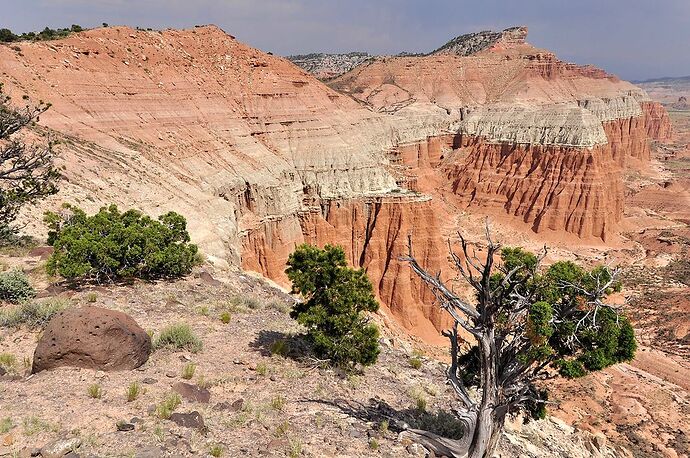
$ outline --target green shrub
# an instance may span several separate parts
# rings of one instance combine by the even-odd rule
[[[69,302],[61,299],[53,299],[41,302],[26,302],[13,308],[4,310],[0,310],[0,327],[19,327],[23,325],[33,329],[39,329],[44,328],[53,317],[55,315],[69,306]]]
[[[19,270],[11,270],[9,271],[0,273],[0,300],[1,300],[13,303],[19,303],[35,296],[35,291],[30,284],[27,276]]]
[[[222,312],[220,315],[220,319],[223,324],[228,324],[231,320],[231,316],[230,312]]]
[[[176,408],[180,405],[182,401],[180,395],[176,393],[172,393],[164,400],[158,405],[155,412],[158,417],[162,419],[169,419],[172,414]]]
[[[273,342],[270,347],[270,351],[272,355],[276,355],[286,357],[290,351],[290,347],[289,342],[284,339],[280,339]]]
[[[4,369],[8,372],[15,372],[17,362],[16,358],[13,354],[7,353],[0,353],[0,368]]]
[[[422,366],[422,360],[420,356],[415,355],[409,358],[409,363],[412,368],[416,369],[420,369]]]
[[[8,432],[14,427],[14,423],[10,417],[6,417],[0,420],[0,434],[4,434]]]
[[[191,363],[184,365],[182,372],[182,378],[188,380],[192,379],[194,375],[196,369],[196,365],[192,363]]]
[[[216,445],[212,445],[209,449],[209,453],[212,457],[217,458],[222,456],[224,452],[224,448],[220,445],[218,444],[214,444]]]
[[[343,248],[327,245],[323,250],[305,243],[299,246],[289,257],[286,273],[292,283],[293,291],[300,293],[304,301],[296,304],[290,315],[307,328],[307,338],[312,344],[317,355],[328,359],[333,365],[351,369],[358,364],[370,365],[376,362],[379,353],[378,328],[370,322],[364,313],[378,311],[378,304],[374,296],[372,286],[364,270],[348,268]]]
[[[92,398],[96,399],[100,399],[102,396],[102,389],[100,385],[98,384],[91,384],[87,389],[87,394]]]
[[[50,229],[48,242],[56,249],[47,262],[48,273],[52,275],[58,274],[65,278],[75,280],[92,280],[98,282],[108,282],[123,278],[143,278],[147,279],[179,277],[190,273],[197,257],[198,247],[189,243],[190,238],[186,228],[186,219],[175,212],[169,212],[155,220],[134,209],[121,213],[115,205],[101,209],[97,214],[90,216],[75,206],[65,205],[67,216],[46,212],[45,220]]]
[[[126,392],[127,402],[131,402],[137,399],[141,393],[141,385],[137,382],[132,382],[128,387]]]
[[[163,329],[157,339],[155,345],[156,348],[164,348],[164,347],[191,351],[193,353],[199,352],[203,347],[203,343],[193,332],[189,325],[181,323],[168,326]]]

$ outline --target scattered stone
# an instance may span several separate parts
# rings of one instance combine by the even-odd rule
[[[3,376],[7,374],[7,372],[4,368],[0,366],[0,376]]]
[[[212,275],[206,271],[202,271],[199,275],[199,280],[200,278],[203,282],[212,286],[221,286],[222,284],[223,283],[218,280],[214,279]]]
[[[240,398],[241,399],[236,400],[231,403],[227,401],[224,401],[216,404],[211,410],[217,411],[221,411],[225,410],[233,412],[237,412],[242,410],[244,406],[244,399]]]
[[[199,387],[198,386],[182,382],[178,382],[173,385],[172,390],[176,392],[182,396],[186,400],[192,402],[209,403],[210,399],[210,393],[208,389]]]
[[[175,412],[170,416],[170,420],[177,424],[179,426],[189,428],[193,428],[201,431],[205,430],[205,425],[203,419],[201,415],[198,411],[193,411],[188,413],[181,413]]]
[[[426,457],[429,453],[429,452],[426,448],[421,445],[417,443],[411,443],[406,448],[409,454],[416,457]]]
[[[129,423],[138,424],[144,423],[144,420],[138,417],[132,417]]]
[[[152,384],[156,384],[158,382],[157,380],[153,378],[147,377],[142,380],[142,383],[152,385]]]
[[[135,429],[135,425],[132,423],[128,423],[124,421],[120,421],[116,423],[117,429],[117,430],[123,432],[132,431]]]
[[[90,306],[79,308],[69,308],[56,315],[49,323],[39,341],[34,354],[32,373],[61,366],[70,366],[105,370],[103,371],[134,369],[146,362],[152,349],[150,336],[129,316],[122,312]]]
[[[79,454],[73,451],[69,451],[66,455],[65,454],[63,458],[79,458],[80,456]]]
[[[164,375],[166,375],[166,377],[171,378],[176,378],[177,374],[173,372],[168,372]]]
[[[60,439],[47,444],[42,447],[40,451],[42,458],[61,458],[78,448],[82,443],[81,439],[75,437],[70,439]]]
[[[135,455],[135,458],[162,458],[165,456],[164,452],[161,448],[152,446],[147,446],[149,447],[144,447],[138,450]]]

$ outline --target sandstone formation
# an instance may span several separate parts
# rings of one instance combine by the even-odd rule
[[[55,316],[47,326],[38,343],[33,359],[32,373],[63,366],[80,367],[107,371],[135,369],[146,362],[152,349],[150,336],[129,316],[121,312],[92,306],[78,308],[69,308]]]
[[[41,127],[61,140],[61,158],[67,180],[53,204],[76,198],[91,211],[111,202],[157,214],[174,209],[187,217],[192,237],[217,266],[240,265],[285,284],[284,265],[289,253],[301,242],[342,244],[352,265],[366,268],[385,309],[407,328],[424,335],[435,335],[445,319],[409,269],[397,262],[411,238],[416,255],[431,270],[447,269],[445,238],[454,225],[457,209],[476,208],[486,213],[513,216],[539,230],[567,231],[581,237],[603,239],[614,231],[623,211],[622,169],[633,159],[645,161],[649,156],[648,138],[669,135],[668,119],[663,108],[649,101],[643,91],[598,69],[563,63],[552,54],[524,43],[526,28],[454,40],[453,44],[428,55],[376,58],[325,84],[287,60],[249,48],[213,25],[182,31],[138,31],[122,27],[89,30],[58,41],[0,46],[0,71],[13,100],[50,101],[53,107],[41,117]]]
[[[438,195],[453,193],[458,205],[479,208],[485,213],[514,215],[538,232],[546,229],[570,232],[584,238],[606,239],[614,231],[623,214],[623,194],[622,171],[632,160],[649,160],[649,139],[666,140],[670,134],[670,123],[665,110],[638,88],[598,69],[560,62],[551,52],[535,48],[525,42],[527,28],[513,28],[500,33],[483,33],[459,37],[433,53],[420,57],[385,58],[357,68],[329,83],[333,88],[351,95],[379,112],[393,113],[398,117],[417,119],[421,113],[443,113],[454,122],[449,132],[454,138],[442,142],[445,154],[438,149],[426,153],[439,159],[432,167],[442,185],[433,191]],[[430,173],[402,159],[407,179],[416,183],[418,176]]]

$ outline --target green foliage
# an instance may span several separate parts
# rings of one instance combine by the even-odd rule
[[[187,363],[183,368],[182,373],[182,378],[188,380],[192,379],[196,370],[196,364],[191,363]]]
[[[5,301],[13,303],[20,303],[35,296],[35,291],[30,284],[27,276],[21,270],[11,270],[9,271],[0,273],[0,301]]]
[[[166,326],[161,332],[154,345],[156,349],[163,348],[169,348],[187,350],[195,354],[203,349],[203,342],[196,336],[189,325],[182,323]]]
[[[87,389],[87,394],[92,398],[96,399],[100,399],[102,396],[102,389],[100,385],[98,384],[91,384]]]
[[[165,419],[169,419],[172,414],[179,405],[181,404],[182,400],[179,394],[175,393],[170,393],[156,408],[155,413],[158,418]]]
[[[132,382],[128,387],[126,392],[127,402],[131,402],[137,399],[141,393],[142,391],[141,385],[137,382]]]
[[[0,327],[13,327],[17,328],[23,325],[33,329],[43,329],[53,317],[59,312],[69,306],[69,302],[61,299],[51,299],[43,302],[25,302],[18,306],[13,308],[7,308],[0,310]]]
[[[59,39],[67,37],[72,33],[80,32],[84,30],[81,26],[74,24],[69,28],[63,28],[53,29],[46,27],[40,32],[28,32],[17,35],[7,28],[0,29],[0,42],[33,41],[43,41]]]
[[[180,277],[191,272],[198,250],[196,245],[191,244],[184,217],[174,212],[168,212],[156,220],[134,209],[121,213],[115,205],[101,208],[97,214],[90,216],[75,206],[65,205],[65,216],[50,212],[46,213],[45,220],[50,230],[48,242],[56,249],[47,262],[48,273],[52,275],[58,274],[68,279],[106,281],[135,277],[148,279]]]
[[[10,431],[15,426],[11,418],[10,417],[6,417],[2,419],[0,419],[0,434],[4,434]]]
[[[550,360],[564,377],[579,377],[623,361],[628,361],[634,357],[636,345],[633,329],[627,317],[610,308],[592,302],[589,292],[598,290],[611,281],[611,272],[606,267],[600,266],[588,271],[570,261],[562,261],[553,264],[543,272],[535,272],[526,278],[514,277],[516,286],[522,294],[531,299],[527,317],[525,337],[529,342],[516,358],[525,365]],[[503,273],[495,274],[491,281],[497,286],[507,273],[517,266],[520,272],[534,271],[537,257],[518,248],[504,248],[501,253],[503,264]],[[602,294],[607,295],[621,290],[621,282],[613,282]],[[514,323],[505,323],[508,327]]]
[[[0,367],[8,372],[14,372],[16,368],[17,361],[15,356],[10,353],[0,353]]]
[[[311,342],[317,355],[328,358],[333,365],[351,369],[357,364],[368,365],[374,364],[380,352],[378,342],[379,332],[375,325],[369,324],[365,313],[378,311],[378,304],[374,296],[372,286],[363,269],[354,269],[347,267],[343,248],[327,245],[322,249],[303,243],[289,257],[286,273],[292,282],[293,291],[301,294],[304,301],[295,305],[290,315],[307,328],[307,337]]]

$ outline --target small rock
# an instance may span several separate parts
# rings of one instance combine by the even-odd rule
[[[104,378],[106,374],[105,373],[104,371],[99,370],[95,372],[95,377],[101,379],[99,378]]]
[[[227,410],[233,412],[237,412],[241,410],[244,406],[244,399],[241,398],[231,403],[226,401],[215,404],[212,410],[216,411],[220,411]]]
[[[164,457],[164,451],[160,448],[152,446],[144,447],[138,450],[135,455],[135,458],[160,458]]]
[[[208,389],[199,387],[198,386],[182,382],[178,382],[173,385],[172,390],[176,392],[182,396],[185,400],[193,402],[209,403],[210,399],[210,393]]]
[[[412,443],[407,446],[407,449],[408,453],[414,456],[419,457],[426,457],[428,453],[429,453],[427,449],[421,445],[416,443]]]
[[[168,372],[164,375],[166,375],[166,377],[170,378],[174,378],[178,375],[176,373],[172,372]]]
[[[69,439],[60,439],[47,444],[41,448],[41,456],[44,458],[61,458],[81,445],[82,441],[78,438],[73,438]]]
[[[117,425],[117,430],[123,432],[132,431],[135,429],[135,425],[132,423],[128,423],[124,421],[119,421],[121,422],[117,422],[116,427]]]
[[[0,367],[0,376],[3,376],[7,374],[7,372],[1,365]]]
[[[157,380],[153,378],[147,377],[142,380],[142,383],[151,385],[157,383]]]
[[[205,425],[203,419],[201,415],[198,411],[193,411],[189,413],[181,413],[175,412],[170,416],[170,420],[177,424],[178,426],[197,429],[202,431],[205,430]]]
[[[79,454],[73,451],[69,451],[66,455],[65,454],[63,458],[79,458],[80,456]]]
[[[132,417],[129,423],[138,424],[144,423],[144,420],[138,417]]]

